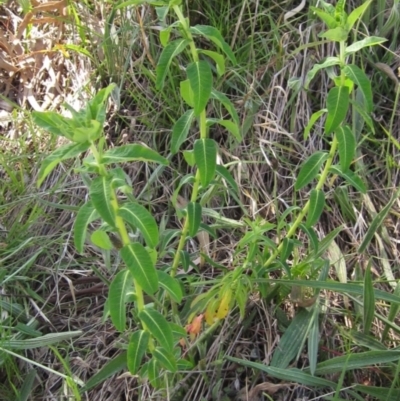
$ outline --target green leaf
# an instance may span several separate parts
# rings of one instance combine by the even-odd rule
[[[302,224],[300,224],[300,228],[307,236],[309,238],[311,247],[314,252],[316,252],[318,251],[319,243],[317,235],[312,227],[307,227],[306,225]]]
[[[307,346],[310,370],[311,374],[314,375],[316,368],[318,358],[319,344],[320,335],[319,324],[319,316],[320,308],[316,305],[313,310],[313,315],[312,320],[310,326],[310,330],[308,338],[308,342]]]
[[[174,342],[172,330],[170,326],[165,317],[155,310],[150,308],[148,308],[139,313],[139,319],[144,323],[151,334],[156,338],[160,345],[168,351],[172,353]]]
[[[328,112],[325,124],[325,130],[326,134],[332,133],[342,122],[345,118],[348,111],[349,99],[349,88],[345,86],[335,87],[331,88],[328,94],[327,99],[327,106]]]
[[[214,89],[212,89],[211,94],[211,98],[219,101],[225,108],[226,109],[237,126],[240,126],[240,121],[235,107],[233,104],[225,94]]]
[[[375,216],[370,224],[366,234],[358,250],[359,254],[363,253],[375,234],[386,218],[389,212],[390,212],[395,201],[397,201],[400,194],[400,189],[398,189],[394,195],[390,200],[386,206]]]
[[[201,222],[202,212],[202,208],[200,204],[194,202],[190,202],[187,206],[188,219],[189,227],[189,236],[191,237],[195,237],[198,231]]]
[[[158,347],[152,351],[152,354],[159,363],[166,369],[171,372],[176,372],[177,368],[176,361],[172,353],[168,352],[163,348],[162,347]]]
[[[182,144],[187,138],[194,116],[194,110],[188,110],[178,119],[174,125],[172,130],[171,145],[171,153],[176,154],[179,150]]]
[[[152,295],[158,290],[158,276],[154,265],[149,254],[143,246],[139,243],[132,243],[125,246],[120,250],[121,256],[133,277],[146,293]]]
[[[371,131],[371,133],[375,134],[375,130],[374,123],[370,115],[370,113],[367,113],[363,105],[360,105],[360,102],[354,102],[354,101],[350,99],[350,101],[351,105],[355,108],[357,112],[362,119],[368,126],[368,127]]]
[[[196,34],[204,36],[210,40],[218,47],[223,51],[232,63],[234,65],[238,64],[237,63],[235,56],[230,47],[225,41],[220,32],[215,27],[203,25],[197,25],[190,28],[191,33],[196,35]]]
[[[87,106],[89,113],[89,118],[98,122],[102,128],[105,122],[106,114],[105,103],[108,99],[113,90],[117,87],[115,83],[113,83],[104,88],[99,90],[95,96],[88,102]]]
[[[165,78],[168,72],[172,60],[186,48],[191,41],[184,39],[177,39],[177,40],[170,42],[163,50],[160,56],[160,58],[156,68],[156,76],[157,74],[156,82],[156,86],[157,90],[161,90],[164,84]]]
[[[180,303],[182,300],[183,296],[181,287],[179,283],[176,279],[172,277],[168,274],[161,270],[157,270],[159,285],[162,288],[168,292],[171,297],[176,303]]]
[[[331,41],[339,42],[346,41],[348,36],[348,31],[339,25],[338,27],[331,29],[319,34],[318,36],[322,38],[325,38]]]
[[[224,120],[220,119],[208,118],[207,121],[207,125],[211,125],[216,123],[226,128],[235,138],[239,143],[242,139],[240,128],[234,121],[230,120]]]
[[[337,383],[313,376],[299,369],[293,368],[279,368],[265,365],[264,363],[259,363],[232,357],[228,356],[224,358],[235,363],[265,372],[269,375],[283,381],[299,383],[305,386],[314,387],[330,387],[335,388],[336,384]]]
[[[205,188],[214,178],[216,167],[217,149],[217,145],[215,141],[211,139],[207,138],[202,138],[195,141],[194,148],[194,155],[195,159],[200,175],[201,185]]]
[[[302,309],[294,318],[289,326],[281,338],[278,346],[274,351],[270,365],[272,367],[284,369],[288,368],[293,359],[297,358],[300,354],[310,329],[310,324],[313,314],[304,309]]]
[[[360,192],[364,194],[365,194],[367,190],[365,184],[360,177],[356,175],[353,171],[349,170],[348,169],[345,173],[341,170],[340,166],[331,166],[330,171],[331,173],[336,174],[337,174],[347,181],[347,182],[355,188]]]
[[[307,74],[304,85],[305,89],[308,89],[309,85],[311,81],[320,70],[325,69],[332,66],[339,65],[340,61],[338,57],[327,57],[323,62],[319,64],[315,64],[312,68]]]
[[[164,165],[168,165],[168,160],[155,151],[151,149],[146,146],[138,144],[130,144],[117,147],[110,149],[104,153],[101,160],[102,164],[118,163],[134,161],[155,162]]]
[[[110,285],[108,299],[110,313],[111,319],[113,323],[117,330],[121,332],[125,331],[126,327],[126,318],[127,314],[126,307],[126,302],[127,294],[132,291],[133,286],[133,282],[132,277],[129,270],[124,269],[117,274],[113,280]]]
[[[213,80],[212,73],[210,67],[208,63],[204,61],[200,61],[189,64],[187,68],[187,76],[189,80],[191,88],[193,92],[194,110],[194,115],[199,116],[202,111],[204,111],[210,97],[213,84]]]
[[[307,227],[311,227],[317,223],[324,209],[325,205],[325,196],[323,191],[319,190],[313,189],[310,194],[310,204],[308,212],[307,219],[305,224]]]
[[[365,106],[368,113],[371,113],[373,109],[373,97],[372,93],[371,84],[365,72],[355,65],[346,65],[343,69],[343,71],[348,78],[355,84],[357,85],[363,94]]]
[[[180,82],[180,92],[181,96],[186,103],[192,108],[194,107],[194,98],[193,91],[190,85],[190,81],[187,79],[185,80]]]
[[[90,390],[99,384],[103,383],[107,379],[117,373],[121,371],[126,369],[127,363],[127,352],[124,352],[119,355],[108,362],[95,374],[87,381],[85,386],[80,389],[80,395]]]
[[[346,24],[349,31],[351,30],[356,22],[364,13],[369,6],[371,4],[372,0],[367,0],[360,6],[354,9],[350,14],[347,19],[347,23]]]
[[[112,196],[111,180],[107,177],[101,176],[94,179],[91,184],[89,190],[90,196],[94,207],[103,220],[107,223],[112,227],[116,226],[115,225],[115,213],[113,208],[111,204]]]
[[[311,6],[310,8],[326,25],[329,29],[333,29],[337,27],[338,25],[338,23],[335,18],[334,15],[330,14],[329,13],[318,8],[314,7]]]
[[[133,375],[137,374],[141,364],[144,355],[145,355],[150,338],[150,334],[144,330],[140,330],[133,333],[131,337],[128,345],[127,356],[127,363],[129,371]]]
[[[373,282],[371,272],[371,260],[370,260],[367,267],[365,271],[364,284],[363,309],[364,330],[364,334],[369,334],[371,329],[374,317],[375,309],[375,299],[373,286]]]
[[[150,384],[155,388],[161,388],[162,386],[162,381],[161,379],[163,375],[161,372],[161,367],[159,361],[154,358],[153,358],[148,362],[147,367],[147,373],[149,380]]]
[[[354,388],[355,391],[359,391],[365,394],[370,395],[370,397],[364,399],[374,399],[377,401],[400,401],[400,389],[393,388],[393,385],[391,388],[383,387],[376,387],[370,386],[356,385]]]
[[[76,217],[74,227],[74,243],[77,250],[80,254],[82,254],[87,231],[87,228],[89,224],[100,217],[96,210],[93,208],[92,202],[88,202],[83,205],[79,210]]]
[[[372,46],[380,44],[386,42],[387,40],[386,38],[382,38],[373,36],[370,36],[358,41],[347,47],[346,46],[345,52],[346,56],[348,55],[356,52],[363,48]]]
[[[199,52],[204,54],[208,56],[213,59],[216,65],[217,69],[217,73],[220,78],[225,72],[225,60],[224,56],[214,51],[206,50],[200,50]]]
[[[232,176],[227,168],[221,165],[217,165],[216,168],[216,170],[217,174],[221,176],[229,185],[234,191],[234,194],[237,196],[239,193],[238,186],[236,182]]]
[[[194,167],[195,163],[196,163],[195,158],[194,151],[192,150],[184,150],[183,153],[184,158],[186,162],[190,167]]]
[[[342,371],[344,366],[346,366],[346,370],[350,371],[350,370],[366,368],[374,365],[387,363],[400,360],[400,350],[389,350],[385,351],[381,351],[369,351],[358,353],[352,353],[330,359],[318,364],[315,373],[318,375],[330,374]]]
[[[322,109],[312,114],[312,115],[307,125],[304,129],[304,140],[307,140],[309,136],[311,130],[315,124],[318,119],[324,114],[328,111],[326,109]]]
[[[139,204],[132,202],[125,203],[119,210],[118,215],[120,216],[127,222],[134,227],[138,228],[142,234],[144,239],[146,243],[149,247],[154,248],[158,245],[159,240],[159,236],[158,227],[154,217],[150,213],[147,209]]]
[[[61,161],[76,157],[87,150],[90,146],[90,142],[84,142],[82,143],[74,143],[63,146],[57,149],[44,159],[44,160],[41,164],[38,176],[37,187],[40,187],[44,180],[51,172]]]
[[[91,239],[92,243],[102,249],[106,250],[110,250],[114,248],[112,243],[110,239],[105,231],[97,230],[91,234]]]
[[[342,171],[347,172],[354,158],[356,150],[356,141],[355,136],[349,126],[345,125],[346,126],[339,126],[335,131],[336,136],[338,141],[338,148],[340,165]]]
[[[328,157],[328,153],[320,151],[311,155],[302,165],[295,184],[295,190],[299,190],[311,182],[318,174],[322,165]]]
[[[61,116],[59,113],[47,111],[48,112],[41,112],[33,111],[32,114],[34,123],[45,130],[55,135],[67,138],[73,142],[73,134],[71,130],[72,119],[65,117]]]

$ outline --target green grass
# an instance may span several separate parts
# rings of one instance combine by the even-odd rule
[[[398,236],[399,212],[396,198],[384,216],[379,215],[399,188],[398,138],[399,124],[399,85],[395,86],[394,77],[375,64],[384,63],[396,76],[399,65],[398,4],[373,3],[354,33],[359,40],[364,35],[388,36],[387,45],[360,51],[354,60],[372,79],[375,134],[367,125],[360,126],[357,113],[348,116],[361,141],[354,166],[368,185],[367,195],[361,195],[337,176],[332,176],[324,186],[328,206],[315,229],[321,241],[340,226],[344,227],[320,255],[330,261],[319,266],[309,252],[309,238],[301,231],[295,238],[301,243],[289,254],[287,266],[270,265],[264,281],[252,278],[252,272],[262,266],[267,256],[263,245],[285,235],[292,221],[288,208],[302,207],[308,198],[307,190],[293,190],[301,163],[315,151],[329,149],[329,138],[322,136],[322,123],[317,123],[306,141],[302,135],[312,113],[324,106],[331,82],[326,73],[319,74],[307,91],[295,86],[297,77],[301,81],[314,64],[334,54],[334,47],[317,37],[323,26],[307,7],[286,22],[283,15],[298,5],[294,1],[282,7],[274,2],[234,1],[189,2],[187,11],[193,24],[215,25],[233,47],[239,65],[228,65],[227,73],[215,82],[216,89],[227,94],[235,105],[242,124],[243,142],[237,144],[221,127],[213,126],[209,132],[222,149],[220,156],[240,189],[237,196],[229,185],[216,187],[203,195],[202,202],[208,213],[205,218],[218,235],[210,240],[210,254],[204,267],[199,265],[199,239],[191,240],[184,249],[191,260],[186,271],[181,265],[177,274],[185,284],[185,301],[179,314],[183,326],[191,313],[191,301],[215,286],[222,286],[239,265],[249,267],[242,284],[249,296],[245,303],[244,321],[240,321],[240,307],[235,307],[218,327],[203,326],[204,334],[189,349],[195,368],[193,372],[164,375],[168,390],[156,390],[145,380],[129,377],[118,379],[113,375],[126,368],[120,360],[116,366],[108,365],[127,345],[127,335],[118,336],[103,311],[107,289],[96,285],[113,280],[120,263],[117,253],[102,251],[87,242],[83,257],[74,250],[72,228],[75,212],[86,200],[86,188],[74,169],[80,161],[67,162],[51,174],[41,189],[35,189],[41,158],[57,146],[56,142],[40,138],[31,121],[24,130],[27,135],[13,141],[1,132],[0,175],[0,269],[1,307],[0,346],[23,357],[0,353],[0,397],[9,400],[33,399],[46,396],[77,395],[79,380],[86,383],[100,371],[100,379],[87,392],[88,399],[116,400],[131,390],[131,399],[230,400],[264,382],[303,384],[309,390],[293,387],[297,395],[322,396],[331,399],[357,399],[398,400],[400,390],[398,350],[400,346]],[[123,141],[144,143],[167,157],[172,126],[185,110],[178,91],[190,55],[183,53],[173,63],[163,91],[155,89],[155,65],[161,52],[154,12],[149,7],[111,12],[112,5],[102,2],[77,6],[74,24],[82,23],[78,37],[96,38],[98,44],[78,43],[93,56],[91,60],[75,53],[72,63],[84,60],[91,80],[86,89],[91,92],[113,82],[118,85],[120,109],[111,107],[106,130],[108,146],[118,146]],[[171,203],[180,194],[179,203],[190,199],[190,186],[178,184],[192,170],[180,154],[173,156],[170,166],[154,170],[135,162],[123,166],[132,181],[135,196],[150,210],[161,227],[163,268],[169,267],[179,238],[169,235],[183,224]],[[82,329],[83,334],[52,345],[28,350],[7,348],[10,341]],[[257,233],[263,222],[280,223],[276,232]],[[87,16],[106,28],[103,37],[89,25]],[[226,112],[215,103],[210,103],[210,117]],[[194,128],[184,146],[190,150],[198,134]],[[371,241],[359,252],[360,245],[368,235]],[[68,25],[67,36],[79,27]],[[274,397],[272,390],[267,388],[265,397]],[[103,389],[112,384],[114,389],[106,394]],[[289,395],[289,388],[282,386],[281,392]],[[334,385],[320,386],[324,379]],[[349,10],[361,4],[353,1]],[[36,369],[34,382],[31,369]]]

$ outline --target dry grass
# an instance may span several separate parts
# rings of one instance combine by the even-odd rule
[[[124,342],[103,314],[107,285],[118,266],[118,255],[110,254],[108,264],[100,251],[88,245],[84,256],[77,255],[72,245],[73,217],[77,206],[86,200],[87,192],[80,177],[69,163],[60,165],[39,190],[35,184],[41,156],[56,145],[30,125],[29,110],[57,109],[64,100],[78,109],[103,82],[97,81],[96,72],[101,71],[101,77],[123,74],[121,110],[111,112],[107,129],[109,147],[125,142],[141,141],[162,151],[173,118],[180,113],[169,108],[168,96],[155,93],[148,72],[157,56],[144,46],[142,53],[136,53],[140,43],[153,43],[152,14],[147,8],[132,18],[134,29],[138,28],[137,45],[125,50],[122,59],[115,58],[114,71],[108,70],[110,61],[99,46],[103,37],[108,5],[93,4],[91,12],[83,4],[75,6],[93,41],[84,46],[74,24],[66,13],[66,2],[59,1],[46,18],[41,12],[39,2],[25,18],[15,2],[1,6],[0,47],[1,92],[7,104],[2,118],[1,151],[3,158],[12,156],[8,164],[12,171],[21,171],[24,182],[16,196],[16,186],[9,171],[0,171],[3,182],[0,229],[8,233],[1,240],[0,256],[30,238],[30,243],[9,261],[9,268],[15,269],[19,261],[37,255],[26,276],[1,289],[4,295],[21,303],[29,316],[37,320],[43,333],[83,330],[80,337],[60,346],[59,351],[68,362],[74,376],[85,382],[121,351]],[[272,5],[281,22],[280,37],[271,40],[274,46],[281,46],[281,53],[259,60],[254,48],[249,69],[244,66],[230,82],[230,95],[238,107],[242,121],[250,118],[249,130],[243,143],[234,148],[223,131],[211,133],[219,142],[227,161],[237,162],[232,172],[241,189],[241,199],[244,209],[232,204],[214,205],[220,214],[238,220],[245,214],[253,218],[260,215],[273,223],[290,206],[303,202],[308,194],[293,189],[299,165],[309,154],[328,147],[318,124],[306,142],[303,138],[303,131],[313,111],[322,106],[329,86],[328,78],[317,79],[308,93],[300,91],[296,97],[289,85],[291,77],[303,77],[311,66],[334,52],[332,45],[313,45],[320,26],[306,20],[286,25],[283,21],[284,10]],[[280,400],[317,399],[325,394],[291,383],[284,383],[224,360],[228,356],[268,363],[296,309],[292,302],[267,302],[255,293],[248,304],[245,321],[239,321],[236,309],[199,349],[198,368],[181,378],[176,387],[167,389],[168,399],[185,401],[218,400]],[[345,265],[332,264],[331,277],[349,280],[363,267],[357,255],[357,249],[375,213],[384,207],[400,183],[398,152],[380,129],[376,137],[369,136],[358,153],[359,167],[369,183],[369,193],[363,198],[350,190],[354,221],[345,215],[336,197],[339,179],[330,182],[326,192],[330,210],[323,216],[317,230],[321,238],[343,223],[345,229],[336,239],[336,257],[343,258]],[[324,359],[345,354],[357,348],[357,339],[351,330],[358,328],[356,311],[353,303],[333,292],[324,291],[321,298],[327,310],[322,319],[321,354]],[[399,280],[399,227],[400,205],[398,200],[368,250],[368,257],[372,259],[374,279],[379,287],[391,292],[390,280]],[[170,169],[163,170],[149,186],[152,172],[134,163],[126,169],[135,184],[135,193],[145,199],[149,191],[156,195],[149,202],[158,220],[169,217],[168,227],[175,227],[180,223],[167,213],[175,177],[186,173],[182,160],[175,159]],[[83,399],[108,401],[123,400],[165,400],[165,393],[159,393],[126,373],[112,377],[84,394]],[[375,92],[375,119],[394,134],[400,132],[399,105],[395,103],[393,90]],[[61,378],[38,369],[31,400],[73,399]],[[237,30],[232,41],[239,45],[244,35],[254,32],[263,33],[267,27],[261,22],[267,12],[258,1],[252,10],[244,8],[232,24]],[[215,261],[227,266],[237,242],[237,233],[226,231],[211,246]],[[344,385],[360,384],[387,386],[390,379],[379,367],[354,372]],[[28,358],[59,371],[64,370],[60,361],[47,347],[25,353]],[[1,373],[2,381],[12,380],[17,387],[29,365],[16,361],[14,378],[5,368]],[[390,79],[374,67],[370,72],[375,86],[390,85]],[[91,58],[67,48],[67,43],[98,52]],[[391,332],[388,347],[399,346],[399,335]],[[200,272],[202,278],[213,278],[215,270],[210,268]],[[378,338],[384,327],[376,319],[374,330]],[[307,365],[307,353],[299,358],[297,366]],[[377,305],[379,312],[387,316],[386,305]],[[0,399],[7,399],[7,389],[0,388]],[[391,67],[397,68],[400,63],[398,54]],[[331,380],[337,381],[340,375],[332,375]],[[10,98],[17,106],[9,108]],[[392,142],[400,141],[400,137],[391,137]],[[194,15],[202,17],[200,8]]]

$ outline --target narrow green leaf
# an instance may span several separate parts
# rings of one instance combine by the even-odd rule
[[[332,29],[337,27],[338,25],[338,23],[333,15],[327,12],[316,7],[312,7],[312,5],[310,8],[326,25],[329,29]]]
[[[393,385],[391,388],[383,387],[377,387],[360,385],[356,385],[354,388],[355,391],[359,391],[370,396],[370,397],[364,399],[373,399],[377,401],[400,401],[400,389],[393,388]]]
[[[92,203],[94,207],[103,220],[107,223],[112,227],[116,226],[115,225],[115,213],[111,203],[112,199],[112,194],[111,179],[107,177],[99,176],[93,180],[90,186],[89,191]]]
[[[179,150],[181,145],[187,138],[194,116],[194,110],[188,110],[178,119],[174,125],[172,130],[171,145],[171,153],[176,154]]]
[[[96,210],[93,208],[92,202],[88,202],[83,205],[79,210],[76,217],[74,227],[74,243],[77,250],[82,255],[87,231],[87,228],[89,224],[100,217]]]
[[[172,330],[168,322],[165,317],[155,310],[150,308],[148,308],[139,313],[139,319],[145,324],[151,334],[156,338],[160,345],[168,351],[172,353],[174,342]]]
[[[346,370],[350,371],[350,370],[366,368],[374,365],[387,363],[400,360],[400,350],[387,350],[385,351],[369,351],[358,353],[352,353],[327,360],[318,364],[315,373],[319,375],[329,374],[342,371],[344,366],[346,365]]]
[[[319,344],[320,333],[319,326],[319,315],[320,309],[318,305],[315,305],[313,311],[313,316],[310,330],[308,338],[308,345],[307,347],[308,351],[309,365],[311,374],[314,375],[315,373],[318,358]]]
[[[189,236],[194,237],[195,237],[198,231],[201,222],[202,212],[202,208],[200,204],[194,202],[190,202],[187,206],[188,219],[189,227]]]
[[[293,368],[279,368],[266,365],[262,363],[253,362],[246,360],[241,359],[228,356],[224,358],[235,363],[265,372],[269,375],[278,379],[283,380],[289,382],[293,382],[301,384],[305,386],[314,387],[330,387],[335,388],[336,384],[337,383],[313,376],[299,369]]]
[[[97,121],[102,127],[105,121],[106,113],[105,104],[110,95],[117,87],[115,83],[113,83],[98,91],[94,97],[88,102],[87,107],[88,111],[89,119]]]
[[[300,355],[309,332],[311,319],[312,319],[313,313],[306,310],[302,309],[294,318],[280,340],[279,345],[275,350],[270,365],[272,367],[286,369],[294,359]]]
[[[126,318],[127,314],[126,307],[126,298],[128,293],[132,291],[133,286],[133,282],[132,277],[128,269],[124,269],[117,274],[113,280],[110,285],[108,299],[110,313],[111,319],[114,325],[118,331],[123,332],[126,328]]]
[[[216,65],[217,69],[217,73],[220,78],[225,72],[225,60],[224,56],[214,51],[206,50],[200,50],[200,53],[202,53],[213,59]]]
[[[345,86],[331,88],[328,94],[327,99],[327,106],[328,112],[325,124],[325,130],[326,134],[330,134],[342,123],[345,118],[348,111],[349,99],[349,88]]]
[[[181,96],[186,103],[192,108],[194,107],[194,98],[193,91],[191,88],[190,83],[188,79],[185,80],[180,82],[180,92]]]
[[[73,139],[73,135],[71,131],[71,125],[72,121],[70,118],[64,117],[58,113],[49,111],[45,112],[41,112],[33,111],[32,114],[34,123],[45,130],[55,135],[65,137],[72,141]]]
[[[157,224],[155,219],[147,209],[141,205],[137,203],[131,202],[127,202],[119,209],[118,214],[127,222],[132,226],[138,228],[142,234],[144,239],[146,243],[149,247],[154,248],[158,245],[159,239],[159,233]]]
[[[161,367],[159,361],[154,358],[153,358],[148,362],[147,367],[147,373],[149,380],[150,384],[155,388],[161,388],[162,386],[162,381],[161,379],[163,375],[161,372]]]
[[[84,387],[80,389],[80,395],[90,390],[99,384],[103,383],[106,380],[113,375],[121,371],[126,369],[127,363],[127,352],[122,352],[121,354],[114,358],[102,367],[99,372],[95,374],[89,379]]]
[[[361,102],[354,101],[350,99],[350,101],[351,105],[355,108],[357,112],[362,119],[368,126],[369,130],[370,128],[371,133],[375,134],[375,129],[374,122],[370,114],[366,111],[364,106],[360,104]]]
[[[165,78],[168,72],[171,63],[173,59],[187,47],[190,41],[185,39],[178,39],[169,43],[163,50],[160,56],[160,58],[156,68],[156,76],[157,74],[156,82],[156,86],[157,90],[161,90],[164,84]]]
[[[193,92],[194,102],[194,113],[197,117],[204,110],[208,102],[210,97],[213,84],[213,79],[211,69],[208,63],[204,61],[197,61],[199,62],[194,62],[188,65],[187,70],[187,76],[189,80],[191,88]]]
[[[128,345],[127,356],[127,363],[129,371],[133,375],[137,374],[141,364],[144,355],[145,355],[150,338],[150,335],[147,331],[140,330],[133,333],[131,337]]]
[[[152,351],[152,354],[161,365],[166,369],[171,372],[176,372],[177,368],[176,361],[172,353],[166,351],[163,347],[158,347]]]
[[[302,224],[301,223],[300,228],[307,236],[309,238],[311,247],[314,252],[316,252],[318,251],[319,243],[317,235],[312,227],[307,227],[306,225]]]
[[[380,44],[386,42],[387,40],[386,38],[382,38],[373,36],[370,36],[358,41],[347,47],[346,46],[345,52],[346,56],[353,53],[358,52],[360,49]]]
[[[375,299],[373,287],[373,282],[371,272],[371,259],[368,264],[367,268],[365,272],[364,283],[363,310],[364,330],[365,335],[370,333],[370,332],[374,317],[375,309]]]
[[[359,254],[363,253],[375,234],[386,218],[388,214],[392,208],[393,204],[398,198],[400,194],[400,189],[398,189],[394,195],[385,207],[375,216],[373,220],[370,224],[366,234],[358,250]]]
[[[235,138],[239,143],[242,139],[240,128],[234,121],[230,120],[224,120],[220,119],[208,118],[207,120],[207,124],[210,125],[217,123],[227,129]]]
[[[337,174],[343,178],[351,185],[359,191],[364,194],[365,194],[367,190],[366,187],[365,183],[362,181],[360,177],[356,175],[353,171],[349,170],[348,169],[345,173],[341,170],[340,166],[331,166],[330,170],[333,174]]]
[[[362,93],[364,98],[364,103],[366,108],[366,112],[371,113],[373,109],[373,98],[371,86],[371,83],[366,74],[362,69],[355,65],[346,65],[343,69],[343,71],[348,78],[355,84],[358,86]]]
[[[90,146],[90,142],[84,142],[82,143],[74,143],[63,146],[57,149],[44,159],[44,160],[41,164],[38,176],[37,186],[40,187],[44,180],[51,172],[61,161],[76,157],[87,150]]]
[[[204,188],[214,179],[216,167],[217,149],[217,145],[215,141],[211,139],[207,138],[203,138],[196,140],[194,146],[194,155],[197,166],[199,170],[201,183]]]
[[[311,227],[317,223],[324,209],[325,205],[325,196],[323,191],[319,190],[313,189],[310,194],[310,204],[306,221],[305,225],[308,227]]]
[[[235,56],[230,47],[225,41],[218,29],[215,28],[215,27],[203,25],[197,25],[190,28],[191,33],[196,35],[197,34],[204,36],[210,40],[218,47],[223,51],[232,63],[234,65],[238,64],[237,63]]]
[[[133,277],[146,293],[152,295],[158,290],[158,276],[155,267],[147,250],[139,243],[132,243],[125,246],[120,250],[121,256]]]
[[[37,370],[35,369],[30,369],[27,373],[25,377],[19,392],[19,396],[14,400],[19,401],[28,401],[32,393],[34,382],[35,384],[36,373],[37,375]]]
[[[240,126],[240,121],[235,107],[233,104],[225,94],[214,89],[212,89],[211,96],[211,98],[217,100],[223,105],[230,115],[232,119],[236,124],[238,126]]]
[[[307,74],[304,85],[307,90],[311,81],[320,70],[340,64],[340,61],[338,57],[327,57],[323,62],[319,64],[315,64],[312,68]]]
[[[356,150],[356,141],[355,136],[349,126],[345,125],[346,126],[339,126],[335,131],[336,136],[338,141],[338,148],[340,165],[342,171],[347,172],[354,158]]]
[[[105,231],[97,230],[93,232],[92,231],[91,238],[92,243],[102,249],[106,250],[110,250],[114,248],[112,243],[109,237]]]
[[[331,41],[339,42],[346,41],[348,36],[348,31],[339,25],[338,27],[331,29],[319,34],[318,36],[322,38],[325,38]]]
[[[146,146],[138,144],[129,144],[124,146],[115,147],[110,149],[104,153],[101,160],[103,164],[117,163],[121,163],[133,161],[155,162],[164,165],[168,165],[168,160],[155,151],[151,149]]]
[[[176,303],[180,303],[182,300],[183,296],[181,287],[179,283],[176,279],[172,277],[168,274],[161,270],[157,270],[158,278],[160,287],[164,289],[168,292],[171,297]]]
[[[217,165],[216,168],[216,170],[217,174],[221,176],[229,185],[234,191],[234,194],[237,196],[239,192],[238,187],[236,182],[232,176],[227,168],[221,165]]]
[[[311,130],[315,124],[318,119],[328,111],[326,109],[322,109],[312,114],[312,115],[307,125],[304,129],[304,140],[307,140],[309,136]]]
[[[315,179],[319,172],[322,165],[328,157],[328,153],[320,151],[311,155],[302,165],[295,184],[295,189],[299,190],[308,184],[314,179]]]

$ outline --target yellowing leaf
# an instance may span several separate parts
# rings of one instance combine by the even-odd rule
[[[214,322],[216,318],[216,312],[218,307],[219,301],[219,299],[218,298],[214,298],[208,303],[207,308],[205,314],[205,319],[207,323],[207,324],[211,326]]]
[[[202,321],[204,317],[204,314],[201,314],[199,315],[193,319],[192,323],[187,325],[185,328],[187,333],[190,335],[191,340],[194,340],[196,336],[200,333],[202,326]]]
[[[229,311],[232,298],[232,291],[229,287],[223,295],[221,299],[217,313],[216,312],[216,317],[219,319],[224,319],[227,315]]]

